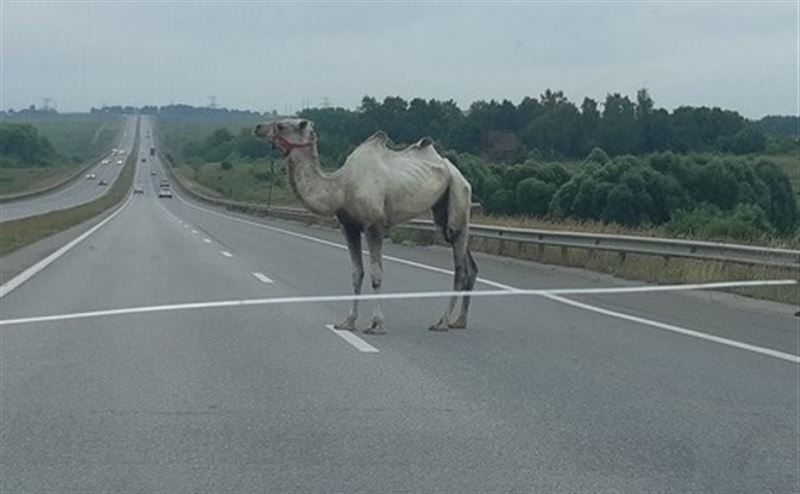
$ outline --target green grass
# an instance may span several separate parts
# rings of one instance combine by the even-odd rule
[[[22,193],[43,189],[63,182],[71,177],[78,169],[74,166],[68,165],[66,166],[42,167],[20,168],[0,168],[0,196]]]
[[[75,164],[85,161],[112,147],[123,121],[121,116],[99,113],[26,113],[18,114],[4,115],[3,119],[4,123],[28,123],[36,127],[42,135],[48,138],[58,153],[66,157]]]
[[[0,257],[51,235],[55,234],[91,219],[119,203],[124,199],[132,184],[135,168],[135,154],[131,154],[128,158],[119,178],[115,181],[108,193],[91,202],[81,205],[40,215],[0,223]]]
[[[269,199],[269,180],[270,166],[266,159],[253,162],[236,162],[230,170],[223,170],[219,163],[208,163],[193,167],[186,165],[180,167],[176,170],[182,178],[188,179],[201,187],[200,192],[205,191],[217,196],[237,201],[267,204]],[[277,176],[276,183],[273,187],[271,199],[272,205],[291,206],[296,206],[300,205],[293,193],[287,186],[282,161],[276,161],[274,167]]]

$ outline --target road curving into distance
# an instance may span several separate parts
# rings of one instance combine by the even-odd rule
[[[222,304],[218,302],[350,293],[350,263],[338,231],[234,214],[183,198],[157,199],[162,165],[149,157],[138,165],[136,180],[146,191],[133,196],[119,214],[48,267],[3,297],[0,327],[0,492],[81,492],[789,492],[798,492],[798,362],[654,327],[649,322],[683,328],[796,357],[800,352],[797,324],[790,307],[717,293],[643,292],[562,296],[603,313],[542,296],[475,299],[468,330],[434,333],[426,330],[447,304],[442,298],[385,301],[387,336],[341,335],[327,327],[346,312],[346,302],[275,305]],[[476,254],[483,280],[478,288],[583,288],[633,285],[592,273]],[[449,251],[439,247],[385,246],[385,293],[447,290],[451,285]],[[136,308],[193,303],[188,309],[138,312]],[[142,151],[152,143],[152,121],[143,118]],[[79,312],[124,309],[90,318],[69,318]],[[38,316],[58,316],[44,322],[8,322]],[[366,325],[371,306],[364,302],[361,325]]]
[[[70,185],[51,192],[24,199],[16,200],[0,203],[0,222],[8,221],[46,213],[57,210],[64,209],[89,202],[103,195],[118,177],[122,167],[118,162],[124,162],[126,157],[132,150],[134,142],[137,116],[126,116],[120,138],[115,149],[122,150],[122,154],[110,153],[101,158],[96,165],[87,170],[86,175],[92,174],[96,175],[96,180],[88,180],[84,177],[80,178]],[[108,186],[98,185],[101,180],[108,181]],[[110,163],[105,165],[101,162],[107,159]]]

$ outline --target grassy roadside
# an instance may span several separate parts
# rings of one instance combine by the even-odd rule
[[[131,188],[136,164],[136,153],[130,153],[118,178],[111,187],[107,194],[88,203],[44,214],[0,223],[0,257],[33,243],[41,239],[72,227],[90,219],[100,214],[123,201]],[[138,145],[138,137],[135,143],[134,150]]]
[[[15,168],[0,168],[0,196],[15,195],[48,188],[64,182],[73,176],[78,168],[76,166],[64,165],[63,166],[45,167]]]

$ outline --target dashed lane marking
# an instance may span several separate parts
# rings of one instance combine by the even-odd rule
[[[258,272],[252,272],[253,276],[262,282],[266,284],[272,284],[275,282],[274,281],[262,273]]]
[[[333,325],[325,325],[328,329],[361,352],[366,353],[379,353],[379,350],[362,339],[352,332],[344,330],[336,330]]]

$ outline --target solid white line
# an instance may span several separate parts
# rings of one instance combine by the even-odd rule
[[[343,339],[348,343],[353,346],[361,352],[366,353],[379,353],[379,350],[362,339],[352,332],[344,330],[336,330],[333,325],[327,325],[325,326],[335,334]]]
[[[230,258],[234,256],[229,252],[227,251],[220,251],[220,253],[224,256]]]
[[[262,273],[258,272],[253,272],[252,275],[264,283],[269,284],[275,283],[274,282],[274,281]]]
[[[130,202],[133,196],[129,195],[128,199],[115,211],[110,215],[99,223],[43,259],[36,263],[5,283],[0,288],[0,299],[31,278],[69,251],[82,241],[91,235],[118,215]]]
[[[800,356],[798,356],[724,338],[664,323],[605,309],[566,298],[553,294],[542,294],[543,297],[589,311],[666,330],[685,335],[757,353],[766,355],[795,363],[800,363]]]
[[[203,241],[204,242],[208,244],[212,243],[212,241],[210,239],[206,238],[204,238]]]
[[[304,303],[319,303],[353,301],[442,298],[461,295],[465,292],[455,291],[432,291],[430,292],[407,292],[355,295],[351,294],[339,295],[299,296],[184,303],[92,311],[68,314],[0,320],[0,326],[19,324],[66,320],[130,314],[209,308]],[[476,297],[522,296],[541,295],[566,295],[616,293],[646,292],[674,291],[755,286],[768,286],[797,284],[797,280],[765,280],[759,281],[725,282],[708,284],[601,288],[586,289],[576,288],[572,289],[496,290],[472,291],[469,296]]]

